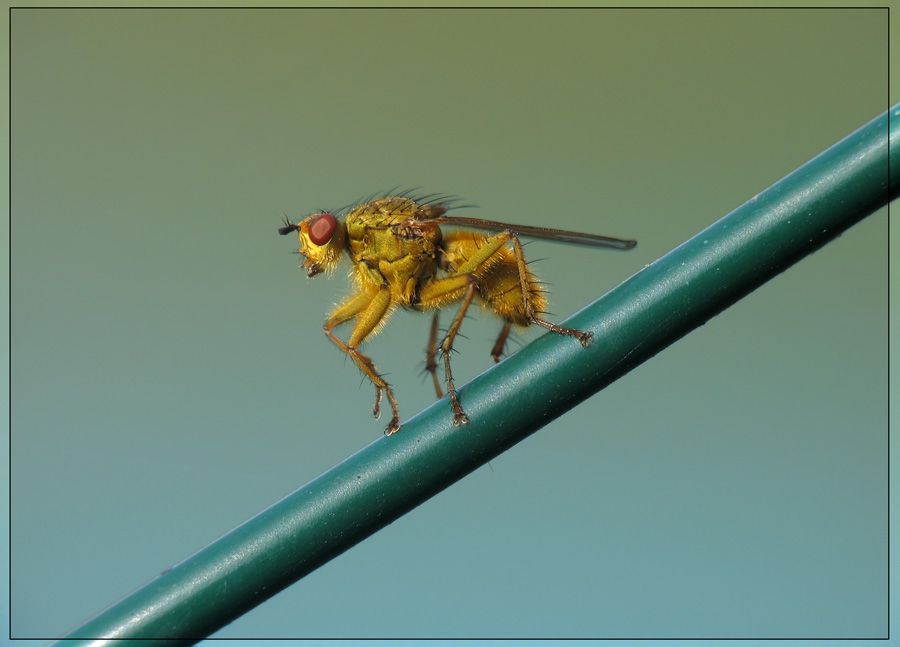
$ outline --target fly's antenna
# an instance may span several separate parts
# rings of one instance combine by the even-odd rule
[[[291,223],[286,217],[283,220],[284,226],[278,228],[278,233],[281,235],[286,235],[298,230],[299,225]]]

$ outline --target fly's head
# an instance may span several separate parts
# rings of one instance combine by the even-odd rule
[[[345,230],[342,224],[333,214],[325,212],[312,215],[296,225],[285,220],[285,225],[278,230],[281,235],[286,235],[294,231],[298,232],[300,244],[300,253],[308,259],[302,264],[307,270],[308,277],[312,277],[324,271],[333,271],[340,260],[345,242]]]

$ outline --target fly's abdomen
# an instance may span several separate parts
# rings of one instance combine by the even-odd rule
[[[523,284],[533,316],[543,314],[546,304],[546,296],[535,274],[526,268],[524,277],[520,278],[518,267],[514,253],[505,247],[496,254],[500,259],[488,271],[487,276],[480,279],[476,289],[481,298],[497,315],[519,326],[526,326],[530,323],[525,311],[527,301],[523,297]]]

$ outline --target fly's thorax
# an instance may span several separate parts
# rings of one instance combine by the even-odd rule
[[[387,197],[374,200],[355,206],[348,212],[346,220],[347,226],[351,228],[358,224],[373,227],[381,227],[402,224],[408,219],[416,217],[421,208],[414,200],[403,197]]]
[[[393,196],[372,200],[355,206],[348,212],[346,220],[347,227],[352,229],[355,225],[363,225],[371,227],[381,227],[405,224],[408,220],[413,219],[423,221],[438,217],[447,212],[447,206],[440,203],[418,203],[412,198],[401,196]]]
[[[357,206],[350,210],[345,219],[350,255],[354,263],[367,262],[377,264],[383,261],[395,263],[404,259],[412,259],[416,262],[429,262],[435,259],[442,235],[439,226],[410,226],[409,222],[414,222],[422,217],[422,207],[409,198],[393,197],[374,200]]]
[[[399,196],[380,198],[359,204],[352,208],[347,215],[347,224],[358,219],[373,224],[397,224],[421,214],[422,206],[413,199]]]
[[[369,201],[352,208],[347,214],[345,221],[349,256],[354,264],[354,276],[359,289],[367,290],[389,286],[394,304],[410,307],[415,306],[421,285],[435,276],[442,234],[439,226],[427,224],[427,220],[447,210],[441,205],[421,205],[409,198],[396,196]]]
[[[349,254],[356,268],[357,280],[363,283],[387,283],[394,288],[400,285],[407,286],[411,280],[417,283],[423,278],[432,277],[436,271],[440,231],[437,227],[427,229],[424,235],[407,236],[400,234],[398,226],[385,228],[356,226],[348,229]]]

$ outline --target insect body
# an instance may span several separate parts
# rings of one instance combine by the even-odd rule
[[[384,432],[389,435],[400,429],[398,404],[390,386],[378,372],[371,359],[357,350],[364,340],[379,330],[396,307],[425,311],[435,311],[425,366],[432,376],[438,397],[443,397],[437,373],[438,346],[442,356],[447,389],[456,425],[469,421],[457,397],[450,365],[450,351],[471,301],[478,300],[503,320],[503,326],[490,355],[499,362],[512,326],[526,327],[534,323],[560,334],[574,337],[584,346],[590,345],[591,333],[563,327],[540,318],[546,305],[546,296],[540,283],[525,261],[518,235],[590,246],[626,250],[635,247],[635,241],[539,227],[511,225],[492,221],[446,215],[451,202],[399,195],[367,201],[349,209],[342,223],[333,213],[319,212],[294,225],[288,221],[279,231],[283,236],[297,230],[308,276],[334,270],[346,253],[353,265],[354,293],[335,309],[324,325],[325,334],[355,362],[377,389],[373,414],[379,418],[382,396],[386,396],[393,414]],[[461,304],[445,336],[437,345],[438,311],[457,301]],[[334,334],[335,327],[355,319],[354,329],[346,342]],[[462,227],[444,233],[440,225]],[[496,232],[492,235],[472,228]]]

